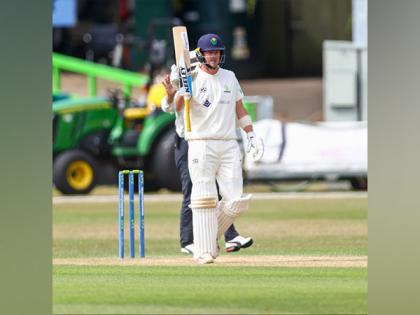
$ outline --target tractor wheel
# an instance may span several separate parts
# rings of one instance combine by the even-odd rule
[[[81,150],[70,150],[72,151],[67,151],[60,154],[55,158],[53,168],[53,181],[56,188],[63,194],[87,194],[96,186],[97,172],[97,163],[91,155]]]
[[[181,184],[179,174],[175,164],[174,157],[174,149],[175,131],[176,130],[172,129],[165,132],[160,139],[159,139],[152,157],[152,165],[151,165],[153,174],[156,179],[158,184],[162,187],[166,188],[173,191],[181,191]]]

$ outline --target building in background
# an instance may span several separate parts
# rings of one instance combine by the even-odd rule
[[[330,121],[367,121],[367,116],[368,112],[367,107],[367,71],[368,67],[367,26],[367,0],[353,0],[352,3],[353,28],[352,41],[336,41],[328,40],[324,41],[323,72],[323,115],[325,120]]]

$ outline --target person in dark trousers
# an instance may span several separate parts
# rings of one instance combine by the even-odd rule
[[[162,99],[161,108],[166,112],[171,112],[176,114],[176,119],[175,124],[176,128],[175,141],[175,152],[174,156],[176,165],[180,175],[183,198],[180,213],[180,238],[181,252],[187,254],[194,254],[193,234],[192,211],[190,207],[189,208],[192,187],[192,183],[189,172],[188,165],[188,143],[184,138],[184,129],[183,112],[176,112],[173,102],[176,92],[176,90],[171,83],[169,75],[166,75],[162,82],[166,90],[167,95]],[[224,232],[225,242],[225,252],[234,252],[252,245],[253,241],[251,237],[243,237],[237,232],[233,224]]]

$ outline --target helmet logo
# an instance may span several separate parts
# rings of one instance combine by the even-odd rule
[[[217,43],[217,39],[214,37],[213,36],[210,40],[211,45],[215,46]]]

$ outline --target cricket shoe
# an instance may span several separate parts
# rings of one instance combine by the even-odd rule
[[[214,260],[212,256],[208,253],[205,253],[203,254],[197,259],[198,263],[203,264],[210,264],[214,262]]]
[[[238,235],[238,236],[231,240],[225,243],[225,251],[228,252],[234,252],[238,251],[242,248],[246,248],[251,246],[253,243],[253,239],[250,237],[245,237]]]
[[[194,253],[194,244],[190,244],[188,245],[187,245],[181,248],[181,253],[188,254],[189,254],[193,255]]]

